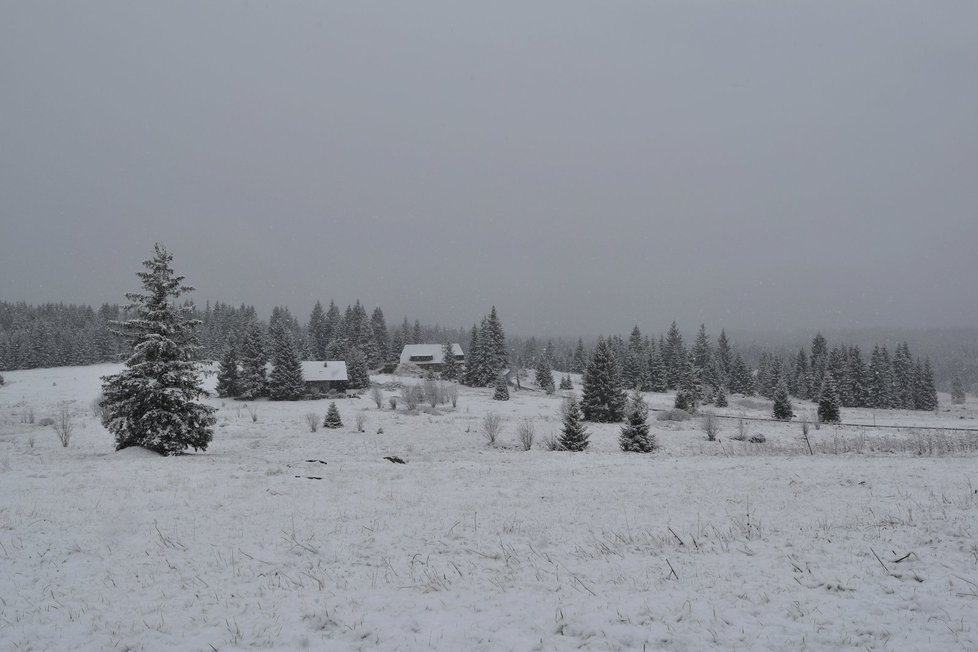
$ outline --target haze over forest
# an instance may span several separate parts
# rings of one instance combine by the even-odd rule
[[[404,315],[454,326],[470,324],[495,303],[512,333],[569,336],[626,331],[634,322],[659,332],[671,322],[753,332],[824,329],[969,327],[978,323],[978,163],[977,4],[972,2],[594,3],[552,2],[461,6],[454,3],[11,3],[4,6],[0,27],[0,300],[120,303],[156,240],[175,253],[175,266],[197,289],[194,299],[254,304],[266,314],[279,303],[304,318],[316,300],[382,305],[392,323]]]

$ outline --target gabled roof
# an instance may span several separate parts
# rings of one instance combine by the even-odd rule
[[[348,381],[348,375],[345,361],[302,361],[301,364],[303,377],[304,381],[311,382],[334,381]]]
[[[443,363],[443,344],[411,344],[405,346],[400,356],[400,363],[404,364],[411,363],[411,357],[430,357],[429,361],[424,359],[423,364],[439,364]],[[455,356],[459,356],[464,355],[462,348],[458,343],[452,343],[452,349]]]

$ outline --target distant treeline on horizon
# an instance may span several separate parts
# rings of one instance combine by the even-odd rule
[[[369,328],[378,349],[372,360],[395,362],[405,344],[456,342],[466,349],[469,339],[469,329],[427,324],[404,317],[400,325],[388,327],[381,307],[375,308],[369,317],[359,300],[341,311],[332,300],[325,310],[319,302],[303,324],[286,308],[275,308],[269,321],[262,320],[253,306],[208,302],[193,309],[193,316],[202,322],[199,331],[202,359],[217,360],[229,344],[238,340],[253,321],[267,326],[270,321],[281,319],[289,325],[304,359],[343,359],[347,330]],[[124,307],[106,303],[96,309],[86,305],[51,303],[36,305],[0,301],[0,371],[123,361],[126,343],[112,333],[112,323],[127,318]],[[960,378],[967,390],[973,391],[978,383],[978,331],[937,329],[916,331],[915,354],[930,362],[938,389],[948,391],[954,378]],[[588,353],[595,339],[548,338],[544,333],[529,337],[507,337],[511,357],[530,369],[545,349],[555,371],[580,372],[581,349]],[[742,347],[730,342],[730,349],[739,354],[762,385],[773,367],[780,367],[790,377],[795,376],[800,351],[810,357],[807,344],[801,350],[788,344],[789,337],[764,347],[741,331],[737,335],[752,342]],[[859,346],[865,347],[868,364],[871,350],[883,339],[878,356],[891,357],[886,341],[894,341],[892,332],[880,331],[881,338],[872,341],[872,331],[847,334],[845,341],[835,343],[836,359],[842,350],[849,357],[860,354]],[[626,338],[612,335],[609,340],[617,346],[623,365],[627,354]],[[699,336],[705,334],[705,327],[701,326]],[[902,350],[906,345],[895,341]]]

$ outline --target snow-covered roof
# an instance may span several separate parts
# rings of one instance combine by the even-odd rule
[[[303,377],[304,381],[310,382],[333,381],[348,381],[347,367],[345,361],[302,361],[301,364]]]
[[[405,346],[400,356],[400,364],[414,363],[429,364],[439,364],[443,363],[443,344],[411,344]],[[452,348],[453,352],[456,357],[464,355],[462,348],[458,343],[453,343]],[[416,361],[411,359],[416,357]]]

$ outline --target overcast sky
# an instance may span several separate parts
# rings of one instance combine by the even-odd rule
[[[120,302],[158,239],[174,252],[176,269],[198,288],[193,298],[252,303],[266,314],[274,304],[287,304],[303,320],[316,300],[383,306],[390,323],[403,316],[451,325],[469,325],[495,304],[509,332],[573,335],[625,331],[634,322],[659,331],[674,318],[691,331],[698,323],[738,329],[969,326],[978,317],[978,1],[673,2],[168,2],[5,2],[0,9],[0,299],[33,301]]]

